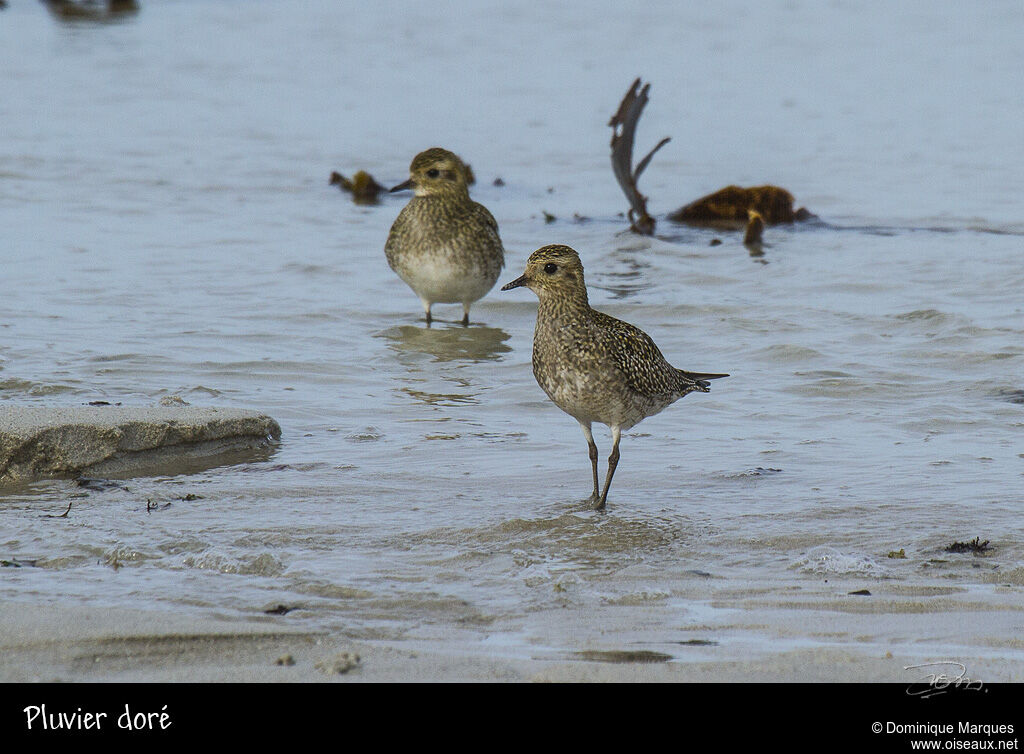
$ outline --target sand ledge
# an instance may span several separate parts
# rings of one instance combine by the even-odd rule
[[[267,447],[281,437],[281,428],[275,420],[261,413],[245,409],[183,406],[85,406],[55,407],[16,406],[0,408],[0,482],[23,482],[42,478],[92,474],[128,476],[143,472],[158,473],[184,462],[206,459],[234,451]]]

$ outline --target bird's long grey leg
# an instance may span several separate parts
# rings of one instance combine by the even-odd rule
[[[599,501],[595,507],[596,510],[602,510],[605,506],[610,486],[619,458],[619,446],[621,431],[620,427],[616,426],[611,427],[613,439],[613,448],[608,460],[608,469],[603,493]]]
[[[432,323],[432,313],[431,315],[432,302],[425,299],[421,299],[421,300],[425,314],[426,322],[428,326]]]
[[[463,303],[464,315],[462,322],[462,326],[469,326],[469,319],[470,303]]]
[[[586,502],[591,503],[595,503],[599,500],[600,494],[598,478],[598,454],[597,447],[592,434],[591,423],[588,422],[578,421],[582,429],[588,444],[589,456],[592,464],[594,489],[592,495]]]

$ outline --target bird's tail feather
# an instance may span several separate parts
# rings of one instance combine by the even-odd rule
[[[695,388],[703,392],[710,392],[710,385],[708,380],[716,379],[731,376],[727,374],[713,373],[697,373],[681,370],[677,370],[682,378],[687,382],[693,384]]]

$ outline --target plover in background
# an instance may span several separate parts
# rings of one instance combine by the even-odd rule
[[[452,152],[436,147],[422,152],[413,159],[408,180],[392,188],[392,192],[412,188],[415,195],[403,209],[393,224],[385,246],[385,255],[390,266],[421,298],[428,325],[432,320],[431,306],[435,303],[462,303],[464,314],[462,323],[468,326],[470,305],[481,298],[493,287],[504,264],[503,248],[496,221],[486,208],[470,198],[468,188],[468,167]]]
[[[588,501],[598,510],[605,508],[609,489],[619,458],[620,434],[647,417],[654,415],[690,392],[710,392],[708,380],[730,376],[726,374],[693,373],[677,369],[667,362],[651,338],[639,328],[593,309],[589,305],[582,264],[576,251],[565,245],[550,245],[538,249],[528,258],[525,274],[500,289],[505,290],[523,286],[530,288],[539,298],[532,362],[536,381],[555,404],[578,421],[586,438],[593,470],[594,491]],[[614,445],[608,460],[608,468],[603,492],[598,491],[598,455],[591,428],[593,421],[610,426]]]

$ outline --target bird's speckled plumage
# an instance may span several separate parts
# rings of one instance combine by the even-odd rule
[[[525,274],[502,289],[526,286],[538,294],[539,302],[533,349],[533,371],[539,385],[556,405],[579,421],[587,439],[594,471],[594,492],[591,501],[603,507],[618,458],[619,434],[662,410],[680,398],[694,391],[710,392],[709,380],[729,375],[694,373],[681,370],[670,365],[651,338],[639,328],[593,309],[589,306],[582,264],[576,251],[567,246],[551,245],[539,249],[529,257]],[[598,497],[597,454],[591,432],[592,422],[605,423],[612,429],[614,444],[603,496]]]
[[[428,322],[432,320],[431,307],[434,303],[463,303],[464,323],[468,325],[470,305],[481,298],[493,287],[504,264],[504,255],[496,221],[486,207],[470,199],[467,182],[468,168],[454,153],[438,148],[431,148],[417,155],[410,164],[410,179],[391,191],[412,187],[416,193],[394,222],[385,246],[385,255],[390,266],[420,297]]]

